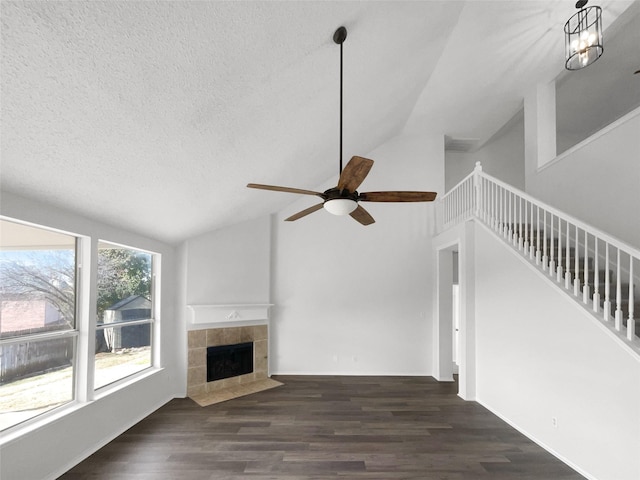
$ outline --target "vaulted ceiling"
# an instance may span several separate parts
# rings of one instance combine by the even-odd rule
[[[537,82],[553,80],[563,68],[563,23],[575,10],[572,2],[562,1],[449,1],[294,2],[206,1],[2,2],[1,111],[1,188],[172,243],[200,233],[275,211],[293,199],[285,194],[259,194],[244,187],[249,181],[312,189],[338,173],[339,49],[331,38],[340,24],[349,29],[344,48],[344,156],[363,155],[402,132],[430,132],[482,143],[491,137],[521,108],[524,95]],[[629,1],[600,2],[610,22],[633,3]]]

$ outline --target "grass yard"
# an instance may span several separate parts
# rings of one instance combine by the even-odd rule
[[[72,400],[73,396],[73,372],[71,367],[33,376],[0,386],[0,431]],[[151,352],[150,347],[126,349],[116,353],[100,353],[95,355],[95,385],[99,387],[104,386],[148,367],[151,363]]]

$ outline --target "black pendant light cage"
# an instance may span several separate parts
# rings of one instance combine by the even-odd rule
[[[597,60],[603,54],[602,9],[598,6],[594,6],[583,8],[587,2],[583,0],[576,2],[576,7],[581,9],[566,22],[564,27],[565,39],[565,67],[569,70],[578,70],[584,68]]]

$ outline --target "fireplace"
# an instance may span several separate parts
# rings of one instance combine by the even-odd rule
[[[188,332],[188,359],[187,382],[187,394],[192,398],[224,390],[232,389],[236,387],[268,378],[268,325],[251,325],[249,326],[226,327],[192,330]],[[233,376],[229,375],[212,380],[208,373],[209,353],[209,347],[234,347],[234,352],[238,345],[248,344],[249,348],[247,350],[250,356],[251,368],[248,373],[242,373],[234,367],[229,368],[233,371]],[[238,352],[232,354],[237,356]]]
[[[254,361],[253,342],[247,342],[232,345],[212,346],[207,348],[207,382],[210,382],[223,379],[253,373],[253,359]]]

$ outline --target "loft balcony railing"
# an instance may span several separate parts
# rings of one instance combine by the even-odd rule
[[[437,231],[441,232],[471,218],[483,223],[519,251],[526,258],[553,279],[564,290],[586,306],[612,328],[638,349],[640,345],[638,319],[634,317],[640,311],[640,299],[635,289],[640,282],[637,277],[640,272],[640,251],[603,232],[572,217],[484,173],[478,161],[474,171],[443,196],[437,203]]]

